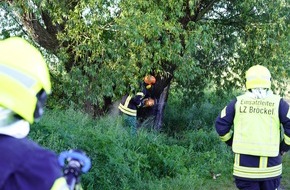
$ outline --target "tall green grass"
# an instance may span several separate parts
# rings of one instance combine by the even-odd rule
[[[178,137],[172,137],[165,133],[159,133],[140,128],[137,137],[132,137],[128,129],[121,127],[121,118],[117,116],[113,117],[108,116],[96,119],[93,119],[83,113],[72,110],[47,110],[41,121],[33,125],[31,130],[30,137],[45,147],[52,149],[58,153],[64,150],[73,149],[82,149],[89,155],[92,160],[92,167],[89,173],[85,174],[82,179],[85,189],[194,189],[201,189],[207,185],[209,189],[213,189],[211,184],[225,183],[230,175],[231,154],[228,148],[224,145],[220,143],[218,138],[214,131],[201,130],[189,130],[179,134]],[[212,173],[220,173],[223,175],[215,181],[212,177]]]

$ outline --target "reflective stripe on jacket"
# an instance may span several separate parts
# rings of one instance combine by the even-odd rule
[[[69,187],[68,187],[66,179],[63,177],[59,178],[54,182],[54,183],[51,189],[52,190],[69,190]]]
[[[282,165],[281,156],[279,155],[275,157],[265,157],[248,155],[240,154],[235,154],[235,159],[234,163],[233,174],[235,177],[251,179],[257,179],[274,178],[280,176],[282,173]]]
[[[133,96],[127,95],[123,96],[121,102],[118,107],[120,111],[128,115],[133,116],[137,116],[137,108],[142,106],[142,99],[144,98],[144,94],[143,92],[139,92],[135,95],[137,96],[131,97]]]

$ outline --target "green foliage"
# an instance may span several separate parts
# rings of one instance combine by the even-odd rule
[[[1,22],[0,23],[0,39],[5,39],[10,37],[11,36],[25,35],[25,31],[21,26],[19,19],[13,14],[14,8],[15,7],[9,7],[7,3],[5,1],[1,1],[0,4],[0,13],[1,11],[0,18]]]
[[[176,89],[174,85],[171,90],[167,105],[165,110],[164,121],[164,130],[168,133],[173,134],[182,131],[190,129],[200,129],[211,130],[215,120],[219,113],[227,104],[227,103],[237,95],[241,93],[241,90],[234,90],[236,89],[226,91],[216,90],[211,85],[210,88],[205,88],[205,90],[201,92],[204,95],[198,98],[199,99],[190,97],[178,88]],[[178,110],[178,114],[176,114],[176,110]]]
[[[289,168],[290,162],[290,154],[288,153],[286,153],[283,157],[282,163],[284,167],[283,168],[283,176],[289,176],[290,172],[290,166]],[[282,183],[281,188],[282,188],[286,189],[290,187],[290,182],[286,177],[282,177],[281,182]]]
[[[34,13],[46,31],[52,35],[57,35],[57,48],[52,51],[58,56],[60,66],[56,65],[52,70],[52,78],[54,86],[53,101],[58,103],[57,107],[63,107],[72,106],[86,108],[90,106],[94,108],[106,106],[104,100],[108,97],[115,101],[126,93],[135,91],[141,78],[152,71],[164,77],[172,76],[178,90],[186,94],[186,98],[198,101],[204,95],[203,90],[210,84],[221,90],[226,90],[244,86],[244,73],[252,64],[261,64],[269,67],[274,81],[273,89],[284,95],[287,80],[290,72],[289,66],[289,2],[284,0],[270,1],[229,1],[225,0],[213,1],[167,1],[163,0],[157,1],[113,1],[107,0],[97,1],[93,0],[71,1],[34,1],[30,3],[19,1],[11,2],[9,7],[13,10],[21,6],[19,13]],[[49,19],[44,22],[39,16],[44,15]],[[2,30],[2,34],[7,35],[7,30]],[[3,24],[12,25],[13,24],[8,21]]]
[[[228,21],[232,23],[235,19],[235,23],[228,31],[232,34],[227,34],[232,36],[230,43],[225,43],[225,46],[232,44],[230,49],[222,46],[222,48],[233,55],[225,59],[228,59],[228,64],[219,71],[215,71],[220,74],[215,76],[221,79],[215,80],[220,88],[227,88],[236,84],[239,86],[244,86],[244,72],[251,66],[255,64],[261,64],[267,66],[270,70],[274,81],[278,81],[280,85],[274,84],[273,90],[277,91],[279,89],[285,91],[285,85],[286,80],[285,76],[289,73],[289,68],[285,65],[289,64],[289,51],[285,52],[285,48],[289,49],[286,44],[289,39],[289,26],[288,18],[289,20],[289,5],[284,1],[278,1],[265,3],[262,1],[244,1],[242,2],[229,4],[229,10],[231,10],[231,15]],[[222,27],[217,30],[225,28],[222,25]]]
[[[53,149],[58,153],[65,150],[78,148],[84,150],[90,157],[92,161],[92,167],[90,171],[82,177],[83,183],[85,189],[164,189],[172,184],[169,179],[176,181],[175,187],[187,189],[201,185],[201,182],[195,183],[201,179],[211,180],[211,172],[228,172],[229,168],[224,168],[223,165],[231,160],[227,147],[221,145],[216,133],[203,130],[193,131],[189,130],[179,134],[178,138],[172,138],[163,133],[148,132],[147,130],[140,129],[137,137],[132,137],[128,129],[121,127],[121,118],[109,116],[100,118],[94,120],[87,115],[70,109],[65,111],[57,110],[47,110],[41,121],[33,125],[31,129],[30,137],[45,147]],[[188,179],[194,180],[189,184]]]

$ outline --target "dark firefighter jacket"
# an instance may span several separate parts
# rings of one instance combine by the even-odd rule
[[[141,89],[142,90],[135,95],[134,96],[128,95],[123,96],[118,108],[121,112],[130,116],[132,116],[136,117],[137,115],[137,109],[138,109],[144,106],[144,104],[143,100],[149,97],[153,98],[154,92],[154,86],[150,85],[150,89],[149,87],[148,89],[145,83],[141,84],[140,83]]]
[[[0,158],[0,190],[17,190],[21,189],[26,190],[50,190],[54,182],[54,181],[62,176],[62,170],[58,163],[57,155],[50,151],[42,148],[38,145],[32,141],[28,140],[27,138],[19,139],[12,137],[4,135],[0,135],[0,151],[1,149]]]
[[[123,96],[123,97],[120,104],[119,103],[119,107],[118,107],[121,112],[131,116],[137,116],[137,109],[142,106],[142,101],[145,97],[145,94],[143,92],[139,92],[134,96],[127,95]]]
[[[234,165],[234,171],[233,175],[237,178],[255,180],[273,179],[281,176],[282,170],[282,159],[279,153],[288,151],[290,146],[290,114],[289,105],[284,99],[276,100],[277,108],[277,113],[273,119],[278,121],[283,126],[284,135],[279,138],[277,149],[277,152],[275,156],[265,156],[250,154],[244,154],[240,152],[234,151],[235,156]],[[215,123],[215,127],[217,132],[222,140],[230,146],[238,142],[235,138],[235,128],[234,123],[237,119],[238,112],[251,112],[251,114],[256,114],[249,117],[256,118],[253,122],[259,127],[255,126],[254,128],[261,128],[260,133],[264,133],[263,126],[259,125],[261,118],[265,118],[265,114],[272,114],[273,109],[266,110],[269,108],[261,108],[261,105],[266,105],[272,103],[263,102],[257,107],[260,109],[251,108],[251,106],[259,103],[252,102],[248,102],[247,108],[242,108],[237,106],[237,98],[229,103],[222,111],[217,118]],[[260,144],[259,140],[258,140],[261,134],[253,134],[256,135],[256,142],[251,142],[253,147],[249,148],[250,149]],[[243,123],[250,123],[245,117],[241,125],[241,122],[236,122],[242,127]],[[249,144],[244,145],[238,145],[243,148],[237,148],[240,150],[249,146]],[[246,132],[251,133],[251,129],[247,129]],[[280,147],[278,146],[280,141]],[[238,103],[241,105],[241,102]],[[277,126],[280,128],[280,125]]]

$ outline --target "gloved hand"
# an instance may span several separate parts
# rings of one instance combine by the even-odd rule
[[[233,135],[229,140],[225,142],[227,145],[231,147],[233,142]]]
[[[144,107],[150,107],[154,106],[155,102],[154,103],[154,99],[150,98],[147,98],[143,100],[144,104]]]
[[[290,149],[290,146],[285,143],[284,140],[280,143],[280,155],[284,156],[283,155]]]

